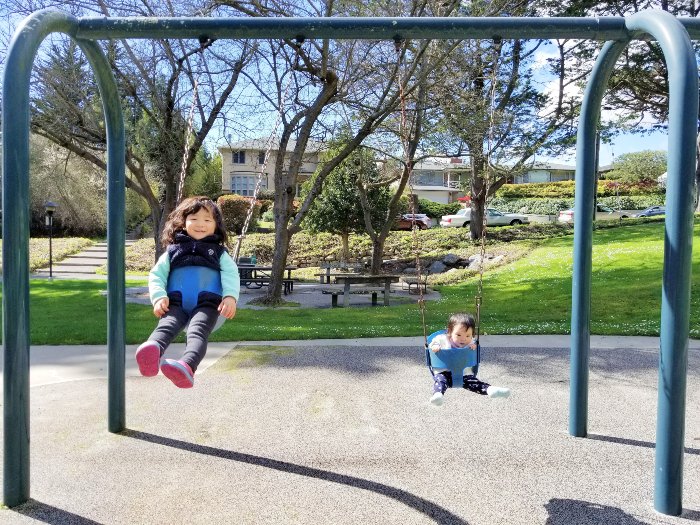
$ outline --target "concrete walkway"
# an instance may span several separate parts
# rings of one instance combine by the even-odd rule
[[[692,341],[689,360],[683,517],[666,517],[652,510],[658,339],[593,337],[589,403],[589,440],[568,436],[568,336],[484,336],[483,380],[513,388],[511,399],[493,400],[463,391],[449,391],[441,408],[428,404],[431,381],[424,365],[420,338],[230,343],[214,343],[192,390],[178,390],[165,377],[145,378],[136,375],[132,346],[127,351],[127,430],[117,435],[106,432],[106,349],[102,347],[33,347],[31,362],[31,501],[14,509],[0,510],[0,524],[297,524],[508,524],[587,525],[688,524],[700,521],[700,342]]]
[[[51,273],[54,278],[78,279],[83,278],[91,279],[100,278],[104,279],[107,276],[98,274],[95,271],[106,265],[108,259],[107,254],[107,241],[96,243],[82,251],[52,264]],[[32,277],[39,278],[49,278],[49,267],[36,270]],[[127,240],[126,245],[128,246],[135,241]]]

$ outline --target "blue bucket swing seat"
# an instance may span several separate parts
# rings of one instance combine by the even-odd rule
[[[220,272],[211,268],[199,266],[186,266],[172,270],[169,276],[167,286],[167,292],[179,291],[182,295],[182,306],[184,311],[191,315],[198,302],[198,296],[200,292],[211,292],[219,295],[223,295],[223,291]],[[215,331],[222,326],[226,318],[220,315],[212,331]]]
[[[474,374],[477,374],[480,361],[480,345],[477,340],[477,348],[474,350],[468,347],[462,348],[450,348],[442,349],[438,352],[434,352],[430,351],[430,345],[435,337],[446,334],[446,330],[442,329],[433,333],[426,339],[426,362],[432,376],[434,376],[434,369],[445,369],[451,372],[454,385],[461,387],[461,379],[464,374],[464,369],[471,367]]]

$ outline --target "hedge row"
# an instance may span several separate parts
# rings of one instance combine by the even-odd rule
[[[574,198],[537,198],[505,199],[498,196],[490,201],[489,206],[505,212],[544,215],[557,215],[559,211],[574,207]],[[666,196],[657,194],[646,195],[598,197],[598,203],[618,210],[641,210],[653,206],[664,205]]]
[[[497,191],[496,196],[505,199],[540,198],[555,198],[565,199],[574,197],[575,181],[559,181],[561,182],[514,184],[505,184]],[[597,188],[598,197],[642,195],[663,195],[664,191],[655,183],[651,182],[630,183],[611,180],[599,180]]]

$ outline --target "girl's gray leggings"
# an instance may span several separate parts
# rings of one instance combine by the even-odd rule
[[[160,319],[156,328],[148,339],[157,342],[161,349],[161,357],[173,340],[182,330],[189,321],[186,334],[186,348],[181,360],[189,365],[193,373],[206,354],[209,337],[218,319],[217,307],[209,305],[198,306],[192,312],[191,318],[180,305],[171,301],[168,312]]]

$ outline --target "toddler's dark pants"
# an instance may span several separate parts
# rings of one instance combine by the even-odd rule
[[[463,388],[481,395],[487,395],[487,390],[490,384],[481,381],[474,375],[467,375],[463,377]],[[450,371],[444,371],[435,374],[434,379],[433,392],[439,392],[444,394],[448,387],[452,387],[452,375]]]
[[[181,360],[189,365],[194,373],[207,351],[208,338],[217,322],[219,314],[216,306],[210,304],[198,305],[191,313],[191,317],[185,312],[180,304],[171,300],[168,312],[160,319],[156,328],[148,339],[157,342],[161,349],[161,356],[173,340],[185,326],[189,320],[186,336],[186,348]]]

